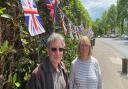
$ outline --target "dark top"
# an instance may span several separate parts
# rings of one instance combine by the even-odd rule
[[[52,72],[53,73],[51,70],[51,64],[48,58],[46,58],[46,60],[45,58],[39,66],[38,64],[38,68],[37,66],[32,73],[30,85],[31,85],[31,89],[54,89],[54,84],[53,79],[52,75],[53,76]],[[66,83],[66,89],[69,89],[68,79],[67,72],[63,63],[61,62],[59,66],[59,70],[62,71],[64,78],[64,79]]]

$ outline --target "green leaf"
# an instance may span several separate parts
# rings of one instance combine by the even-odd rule
[[[26,71],[24,78],[24,80],[29,80],[30,78],[30,73],[29,75]]]
[[[15,82],[15,86],[18,87],[22,86],[21,85],[21,83],[17,82]]]
[[[13,77],[13,83],[15,83],[17,79],[17,73],[15,73]]]
[[[6,9],[7,8],[1,8],[0,10],[0,14],[3,14]]]
[[[21,39],[21,40],[24,44],[28,44],[29,42],[28,43],[26,39]]]
[[[11,3],[7,2],[7,5],[10,6],[11,6]]]
[[[8,14],[2,14],[1,17],[9,19],[12,19],[12,16]]]
[[[7,52],[9,47],[8,44],[9,44],[8,41],[6,41],[1,45],[0,50],[0,54],[3,54]]]

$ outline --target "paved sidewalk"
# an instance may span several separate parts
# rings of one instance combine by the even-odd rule
[[[99,61],[102,73],[103,83],[103,89],[128,89],[128,76],[121,74],[122,70],[122,62],[121,55],[115,50],[111,47],[107,45],[101,41],[97,39],[96,38],[96,43],[94,47],[93,48],[93,54]]]

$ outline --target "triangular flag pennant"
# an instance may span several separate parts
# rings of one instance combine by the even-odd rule
[[[89,30],[88,28],[87,35],[90,39],[91,38],[93,37],[94,33],[92,29],[90,28]]]
[[[25,22],[29,31],[30,35],[33,36],[46,32],[45,31],[43,27],[41,24],[41,23],[38,11],[37,12],[36,2],[35,4],[34,0],[21,0],[21,2],[24,14],[25,18]]]
[[[69,31],[71,39],[74,40],[73,33],[73,31],[71,27],[71,24],[69,22]]]
[[[78,39],[78,34],[77,36],[76,26],[74,26],[74,34],[77,41]]]
[[[67,31],[67,29],[65,25],[64,19],[65,17],[61,11],[60,13],[61,19],[61,23],[63,27],[65,35],[66,35]]]

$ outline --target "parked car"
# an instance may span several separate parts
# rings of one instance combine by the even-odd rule
[[[111,34],[110,36],[111,38],[115,38],[117,36],[115,34]]]
[[[128,40],[128,35],[124,34],[122,34],[121,37],[122,40]]]
[[[102,36],[99,35],[96,37],[100,38]]]

